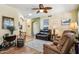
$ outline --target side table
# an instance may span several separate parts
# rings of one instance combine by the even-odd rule
[[[24,45],[24,39],[20,38],[18,38],[17,41],[17,47],[23,47]]]
[[[79,54],[79,41],[75,43],[75,53],[78,54]]]

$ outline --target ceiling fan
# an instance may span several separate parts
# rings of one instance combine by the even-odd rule
[[[32,8],[32,10],[37,10],[36,14],[37,13],[44,12],[44,13],[48,13],[49,12],[47,11],[52,9],[52,7],[44,7],[44,5],[43,4],[39,4],[39,7],[37,8]]]

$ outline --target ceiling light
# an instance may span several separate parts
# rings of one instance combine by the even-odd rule
[[[27,15],[32,16],[32,14],[30,13]]]
[[[40,12],[43,12],[43,10],[40,10]]]

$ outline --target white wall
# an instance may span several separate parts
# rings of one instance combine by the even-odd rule
[[[27,23],[26,30],[26,34],[29,36],[33,35],[32,34],[32,23],[31,19],[27,19],[26,22]]]
[[[71,19],[71,22],[73,22],[77,20],[77,11],[75,9],[74,11],[66,12],[55,15],[52,16],[49,21],[49,28],[52,29],[52,34],[53,32],[54,27],[56,29],[56,33],[60,35],[61,35],[64,30],[69,30],[70,28],[71,30],[70,25],[62,25],[61,20]]]
[[[19,29],[18,24],[20,17],[20,13],[18,12],[19,11],[14,8],[10,7],[6,5],[0,5],[0,38],[3,38],[1,37],[6,33],[11,33],[6,29],[2,29],[2,16],[10,17],[14,18],[14,22],[15,28],[14,34],[18,35],[19,33],[18,27]],[[2,39],[0,39],[0,40],[1,40]]]

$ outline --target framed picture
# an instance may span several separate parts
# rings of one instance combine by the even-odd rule
[[[7,29],[8,26],[14,26],[14,18],[3,16],[2,17],[2,29]]]
[[[69,25],[71,21],[71,19],[63,19],[65,20],[61,20],[61,24],[64,25]]]

